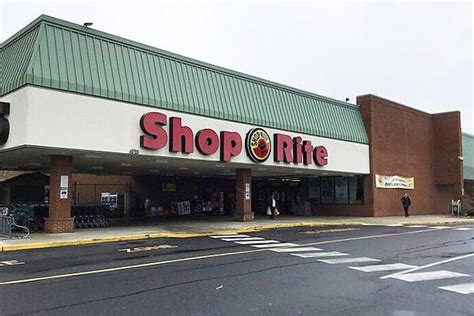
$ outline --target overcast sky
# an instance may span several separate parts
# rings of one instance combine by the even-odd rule
[[[471,2],[397,2],[366,2],[252,1],[216,2],[209,1],[101,2],[64,2],[32,1],[28,2],[1,0],[0,43],[5,40],[41,14],[46,14],[80,24],[91,20],[94,28],[186,56],[341,100],[348,96],[354,104],[356,96],[371,93],[431,113],[461,110],[463,131],[474,134],[473,57],[473,6]]]

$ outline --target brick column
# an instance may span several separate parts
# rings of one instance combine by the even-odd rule
[[[254,221],[254,214],[251,210],[251,175],[251,169],[236,169],[236,208],[234,212],[234,219],[237,221]]]
[[[50,180],[49,217],[45,219],[45,231],[51,233],[61,233],[72,232],[74,229],[74,221],[71,216],[72,188],[71,182],[72,170],[72,156],[51,156],[50,173]],[[67,197],[63,196],[61,198],[61,177],[67,176],[68,188],[67,193]]]

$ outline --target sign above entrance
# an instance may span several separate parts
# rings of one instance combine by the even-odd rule
[[[255,162],[263,162],[269,158],[271,151],[271,144],[270,137],[267,132],[260,128],[256,128],[251,130],[247,133],[246,142],[246,148],[248,156]]]
[[[140,120],[140,126],[143,133],[140,137],[140,147],[149,150],[161,150],[168,144],[168,150],[173,153],[193,154],[196,148],[199,153],[206,156],[213,155],[219,151],[221,162],[230,162],[232,158],[241,154],[243,145],[242,136],[236,131],[223,131],[217,132],[209,128],[200,129],[194,136],[192,128],[182,125],[182,119],[178,117],[172,117],[168,119],[167,115],[157,112],[150,112],[143,115]],[[301,136],[294,137],[279,133],[274,133],[273,138],[274,148],[272,148],[272,140],[269,134],[262,128],[253,128],[246,135],[245,146],[248,157],[255,162],[261,163],[267,160],[274,149],[274,163],[278,163],[311,165],[326,166],[328,162],[328,152],[325,146],[313,146],[311,140],[303,140]],[[168,129],[163,128],[168,124]]]

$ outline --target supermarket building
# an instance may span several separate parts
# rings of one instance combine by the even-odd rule
[[[162,206],[185,200],[218,198],[219,213],[232,214],[235,220],[252,221],[255,214],[264,214],[271,194],[276,193],[283,213],[313,215],[380,216],[401,215],[400,195],[408,191],[413,200],[412,214],[447,214],[452,200],[462,199],[467,208],[474,207],[474,137],[461,133],[460,112],[430,114],[372,95],[358,96],[356,105],[321,96],[191,59],[48,16],[41,16],[0,45],[0,58],[2,65],[0,92],[0,170],[25,174],[19,183],[0,185],[0,203],[41,202],[44,198],[34,182],[47,181],[49,210],[45,229],[49,232],[67,232],[74,229],[72,206],[83,203],[98,203],[103,192],[117,192],[126,198],[126,215],[138,214],[147,202]],[[35,171],[46,174],[44,181]]]

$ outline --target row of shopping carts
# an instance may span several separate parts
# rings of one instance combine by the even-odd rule
[[[72,213],[74,220],[75,228],[100,228],[107,227],[108,224],[105,215],[108,210],[108,206],[94,205],[76,205],[72,207]]]

